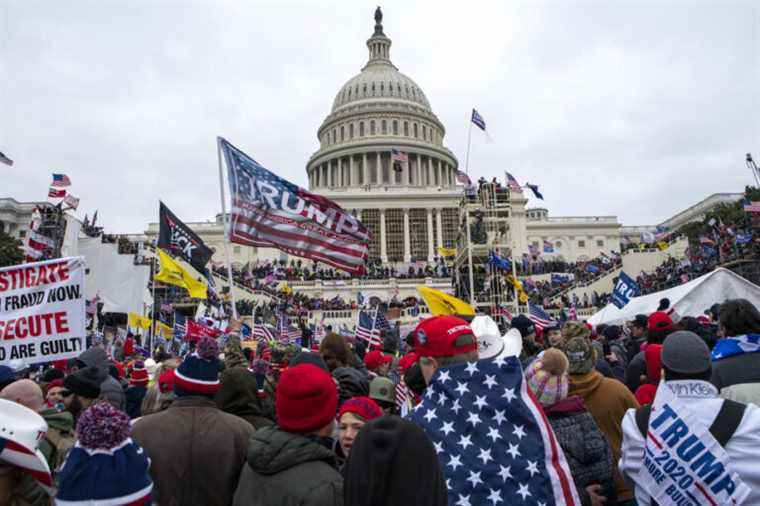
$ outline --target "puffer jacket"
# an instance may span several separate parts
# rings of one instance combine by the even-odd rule
[[[335,454],[315,438],[287,432],[274,426],[260,429],[251,437],[248,448],[248,459],[240,475],[233,502],[233,506],[343,506],[343,480],[341,474],[337,471]]]
[[[252,426],[241,418],[221,411],[210,398],[199,396],[179,397],[164,411],[142,417],[134,422],[132,433],[133,438],[145,451],[151,459],[150,474],[154,482],[154,501],[161,506],[228,506],[231,502],[240,472],[245,462],[248,441],[254,430]]]
[[[570,375],[570,395],[580,395],[597,425],[609,444],[613,455],[614,469],[614,475],[618,500],[623,501],[633,499],[633,491],[624,481],[618,470],[616,464],[620,457],[623,434],[621,424],[627,410],[631,408],[638,409],[639,405],[633,394],[625,385],[618,381],[604,376],[595,369],[586,374],[578,375]]]
[[[590,485],[597,484],[602,486],[601,494],[606,495],[610,501],[609,492],[614,490],[612,453],[609,445],[596,424],[593,418],[586,408],[580,396],[571,396],[545,409],[549,421],[568,462],[575,485],[583,505],[587,506],[591,504],[590,498],[585,488]]]
[[[347,400],[353,397],[360,396],[367,396],[369,393],[369,379],[367,374],[359,370],[352,367],[340,367],[333,370],[333,377],[338,381],[339,387],[339,405],[341,405]]]

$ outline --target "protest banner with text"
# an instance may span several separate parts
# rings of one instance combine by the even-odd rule
[[[0,268],[0,363],[20,359],[32,364],[74,357],[83,351],[85,340],[85,313],[84,258],[72,257]]]

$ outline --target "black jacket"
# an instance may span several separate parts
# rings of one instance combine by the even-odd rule
[[[760,353],[745,353],[727,357],[712,362],[712,375],[710,381],[719,390],[736,384],[753,383],[760,383]]]
[[[343,478],[336,468],[335,454],[312,437],[287,432],[275,427],[265,427],[255,432],[249,441],[247,462],[241,473],[233,502],[233,506],[343,506]]]

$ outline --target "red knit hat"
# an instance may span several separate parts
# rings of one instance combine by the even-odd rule
[[[452,356],[477,350],[477,342],[470,326],[466,321],[456,317],[445,315],[428,318],[419,323],[414,332],[414,352],[419,356]],[[454,343],[462,335],[469,335],[473,337],[471,343],[459,346]]]
[[[417,362],[418,358],[419,358],[417,354],[413,352],[410,352],[405,355],[399,360],[398,365],[399,371],[403,376],[406,372],[413,364]]]
[[[383,414],[382,410],[376,402],[372,398],[363,396],[361,397],[354,397],[344,402],[339,411],[338,418],[339,419],[346,413],[351,413],[357,415],[367,422],[376,418],[379,418]]]
[[[374,350],[367,353],[364,358],[364,362],[367,368],[371,371],[375,371],[379,367],[384,364],[389,363],[393,361],[393,356],[384,354],[379,350]]]
[[[673,322],[670,316],[666,312],[662,311],[658,311],[651,314],[648,319],[648,331],[651,332],[673,330]]]
[[[307,433],[315,431],[329,424],[336,414],[338,403],[337,387],[331,375],[321,368],[311,364],[303,363],[287,369],[281,375],[276,390],[275,408],[279,426],[286,431],[296,433]]]

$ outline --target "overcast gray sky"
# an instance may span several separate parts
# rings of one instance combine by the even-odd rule
[[[321,0],[317,2],[102,0],[58,2],[0,0],[0,150],[15,160],[13,168],[0,165],[0,194],[24,201],[45,199],[51,171],[65,172],[73,179],[72,193],[81,198],[80,217],[97,209],[108,232],[139,232],[156,219],[160,197],[185,221],[209,220],[220,210],[215,138],[221,134],[281,176],[306,186],[305,162],[317,148],[316,131],[342,84],[358,72],[368,58],[365,42],[372,32],[375,2]],[[739,192],[752,178],[743,161],[747,150],[760,157],[760,1],[694,1],[422,2],[396,0],[383,2],[385,33],[393,40],[391,59],[421,86],[447,130],[445,144],[464,162],[470,108],[476,107],[486,120],[493,143],[474,131],[469,168],[473,176],[501,176],[507,168],[521,181],[540,185],[551,215],[617,215],[624,225],[653,224],[715,192]]]

